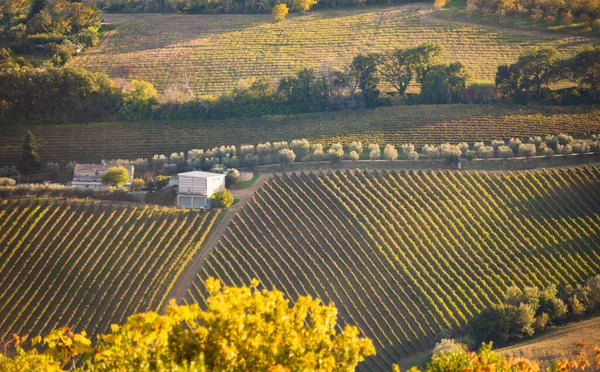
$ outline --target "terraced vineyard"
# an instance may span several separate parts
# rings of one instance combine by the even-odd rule
[[[24,129],[31,129],[37,138],[42,160],[55,162],[60,161],[98,162],[103,159],[150,157],[155,154],[167,154],[197,148],[208,148],[224,145],[235,145],[302,138],[326,144],[336,142],[347,143],[356,140],[365,142],[401,144],[411,142],[417,145],[464,141],[471,142],[534,135],[557,134],[563,132],[577,135],[600,132],[600,108],[591,106],[569,107],[493,105],[429,105],[419,106],[382,107],[375,110],[352,111],[250,119],[200,121],[99,123],[87,125],[49,125],[26,127],[4,127],[0,133],[0,165],[16,164],[20,158]]]
[[[589,43],[591,39],[516,32],[512,30],[495,30],[477,26],[454,24],[427,18],[422,14],[431,8],[431,4],[361,9],[317,11],[302,15],[292,14],[285,22],[275,23],[270,15],[180,15],[146,14],[125,15],[105,14],[104,19],[115,27],[103,39],[100,45],[74,61],[73,65],[108,73],[112,78],[142,79],[152,82],[160,91],[182,82],[186,75],[193,87],[205,94],[219,94],[230,91],[243,79],[258,77],[278,78],[295,73],[300,67],[310,67],[318,69],[322,66],[341,68],[359,53],[385,51],[393,48],[414,46],[430,40],[441,43],[446,49],[445,61],[463,61],[475,80],[493,80],[498,63],[513,63],[523,51],[533,46],[555,46],[564,54],[569,54]]]
[[[215,212],[206,213],[144,207],[120,207],[88,202],[59,203],[51,201],[12,201],[2,200],[0,206],[0,340],[9,340],[13,334],[44,334],[58,327],[68,325],[92,334],[103,333],[110,324],[123,322],[128,315],[160,307],[177,277],[200,246],[219,213]]]
[[[581,168],[509,173],[445,172],[434,171],[372,172],[354,171],[282,175],[267,182],[247,203],[235,218],[189,289],[186,301],[205,301],[201,282],[209,276],[221,278],[225,283],[239,285],[257,277],[267,288],[276,287],[292,298],[308,293],[336,305],[344,322],[357,325],[376,345],[379,353],[360,366],[365,370],[390,370],[391,363],[411,354],[430,348],[443,330],[460,328],[477,312],[491,304],[501,302],[508,286],[545,286],[551,283],[560,285],[580,283],[600,271],[600,167]]]

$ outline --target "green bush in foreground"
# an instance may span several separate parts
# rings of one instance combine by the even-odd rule
[[[214,194],[215,207],[222,208],[227,208],[231,206],[235,200],[234,197],[230,191],[226,189],[223,190],[218,192]]]

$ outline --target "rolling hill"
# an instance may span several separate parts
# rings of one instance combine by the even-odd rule
[[[150,80],[162,93],[169,87],[180,85],[186,80],[202,94],[221,94],[232,90],[240,80],[262,77],[274,79],[293,74],[302,67],[310,67],[318,70],[327,67],[343,68],[358,53],[378,52],[401,47],[415,46],[428,41],[441,42],[446,51],[443,61],[463,61],[475,80],[493,80],[498,64],[511,63],[527,49],[536,46],[556,46],[564,55],[570,54],[590,42],[588,38],[485,28],[481,26],[453,23],[426,17],[430,4],[378,7],[310,12],[304,15],[292,14],[285,22],[275,23],[270,15],[222,15],[108,14],[103,16],[111,29],[106,32],[99,46],[87,52],[71,64],[97,72],[104,72],[114,78]]]
[[[239,285],[257,277],[266,288],[276,287],[291,298],[309,294],[336,305],[343,322],[357,325],[366,336],[372,338],[377,348],[377,356],[368,359],[360,368],[366,370],[389,370],[394,362],[431,348],[443,333],[462,328],[470,318],[489,305],[501,302],[509,285],[543,287],[552,283],[560,285],[581,283],[600,271],[600,167],[585,167],[511,173],[426,171],[341,171],[321,173],[295,173],[276,176],[260,188],[234,218],[218,245],[203,265],[185,300],[203,303],[205,296],[202,283],[208,276],[218,277],[228,284]]]
[[[85,330],[90,334],[105,333],[110,324],[121,323],[131,314],[160,308],[171,287],[190,259],[200,247],[206,235],[219,216],[219,211],[205,212],[194,212],[165,208],[122,206],[92,202],[63,202],[48,200],[1,200],[0,208],[0,340],[9,341],[13,334],[44,335],[57,327],[72,326],[78,331]]]

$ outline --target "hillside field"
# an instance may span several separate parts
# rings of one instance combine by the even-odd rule
[[[240,80],[262,77],[276,79],[296,73],[302,67],[320,69],[327,66],[342,69],[358,53],[379,52],[397,48],[415,46],[428,41],[438,42],[444,46],[446,51],[443,61],[462,61],[470,71],[474,80],[493,80],[498,64],[513,63],[525,50],[534,46],[556,46],[563,55],[568,55],[590,43],[590,39],[577,36],[546,35],[512,30],[490,29],[475,25],[455,24],[426,16],[431,4],[420,4],[340,10],[312,11],[304,15],[291,14],[285,22],[275,23],[271,15],[187,15],[165,14],[105,14],[104,18],[110,30],[106,32],[99,46],[85,53],[70,64],[98,72],[106,72],[111,78],[140,79],[150,81],[163,93],[167,88],[179,85],[187,78],[192,86],[201,93],[218,95],[232,90]]]
[[[155,154],[167,154],[198,148],[204,149],[225,145],[253,144],[302,138],[325,144],[338,142],[347,143],[357,140],[367,143],[390,143],[396,145],[411,143],[417,145],[464,141],[469,142],[535,135],[557,134],[563,132],[578,136],[600,132],[600,106],[563,107],[507,105],[458,105],[439,105],[382,107],[375,110],[345,111],[263,118],[194,121],[144,122],[119,122],[70,125],[46,125],[22,127],[3,127],[0,133],[0,166],[15,164],[20,160],[24,131],[30,129],[38,140],[39,154],[43,161],[60,162],[76,161],[81,162],[98,162],[103,159],[150,157]]]
[[[234,218],[218,245],[203,265],[184,301],[204,303],[203,280],[212,275],[233,286],[248,283],[255,277],[267,288],[277,288],[293,299],[308,293],[337,306],[342,322],[355,325],[376,344],[377,354],[360,365],[360,370],[391,370],[391,364],[419,352],[428,351],[445,331],[462,329],[470,318],[489,305],[502,302],[508,286],[537,286],[577,284],[600,272],[600,167],[584,167],[511,173],[427,171],[341,171],[321,173],[293,173],[276,176],[260,188]]]
[[[120,207],[95,202],[73,202],[63,203],[54,201],[2,200],[0,207],[0,341],[9,341],[13,334],[44,335],[57,327],[72,326],[78,331],[85,330],[92,335],[106,332],[110,324],[123,323],[128,315],[139,312],[158,309],[163,303],[175,280],[202,243],[206,235],[217,219],[219,212],[197,212],[147,207]]]
[[[592,319],[583,321],[573,324],[554,328],[537,337],[499,350],[507,357],[519,358],[521,357],[539,360],[542,366],[550,366],[554,360],[561,358],[573,358],[577,356],[579,352],[583,351],[587,352],[588,357],[593,360],[595,346],[600,346],[600,316]]]

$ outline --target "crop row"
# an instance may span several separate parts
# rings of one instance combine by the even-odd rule
[[[436,21],[422,15],[428,6],[411,5],[359,10],[335,10],[315,12],[300,16],[292,16],[284,22],[274,23],[269,15],[105,15],[105,20],[114,25],[114,29],[106,33],[100,45],[74,61],[74,65],[105,73],[114,78],[139,79],[150,81],[162,92],[175,85],[180,85],[187,77],[191,86],[203,94],[221,94],[231,91],[242,80],[265,77],[273,80],[292,74],[303,67],[310,67],[319,71],[325,67],[341,69],[357,54],[386,51],[395,48],[414,46],[429,41],[437,42],[444,46],[446,51],[443,62],[460,60],[466,65],[475,80],[493,81],[498,64],[513,63],[521,53],[533,46],[554,46],[567,56],[587,43],[585,39],[577,37],[546,36]]]
[[[131,313],[158,309],[182,269],[196,251],[218,216],[218,212],[192,212],[144,207],[114,207],[92,202],[57,203],[50,201],[4,201],[0,205],[0,214],[3,218],[0,227],[0,286],[2,290],[0,294],[0,340],[14,334],[44,334],[57,327],[67,325],[96,334],[105,331],[110,324],[122,322]]]
[[[336,304],[343,322],[356,325],[377,345],[378,355],[365,363],[365,369],[383,369],[404,357],[431,347],[445,330],[463,328],[471,317],[487,306],[501,301],[508,286],[545,286],[552,283],[562,286],[581,282],[600,271],[600,167],[578,168],[510,173],[446,172],[442,171],[342,171],[322,173],[295,173],[276,177],[265,184],[237,215],[190,287],[186,301],[196,301],[202,304],[206,295],[201,281],[214,275],[229,284],[247,283],[257,277],[266,288],[276,287],[292,298],[308,294]]]
[[[418,146],[448,142],[475,142],[485,140],[563,133],[578,134],[600,132],[600,110],[590,107],[532,107],[493,105],[429,105],[415,106],[386,107],[375,110],[352,111],[239,120],[219,120],[164,122],[124,122],[75,125],[29,126],[38,141],[40,155],[44,161],[61,162],[98,162],[103,159],[130,159],[190,150],[196,148],[211,148],[223,145],[255,144],[267,141],[278,141],[305,138],[313,142],[327,144],[339,142],[345,144],[355,141],[366,143],[388,143],[398,146],[405,143],[412,143]],[[16,164],[20,158],[23,138],[23,129],[14,127],[5,127],[0,134],[0,166]]]

